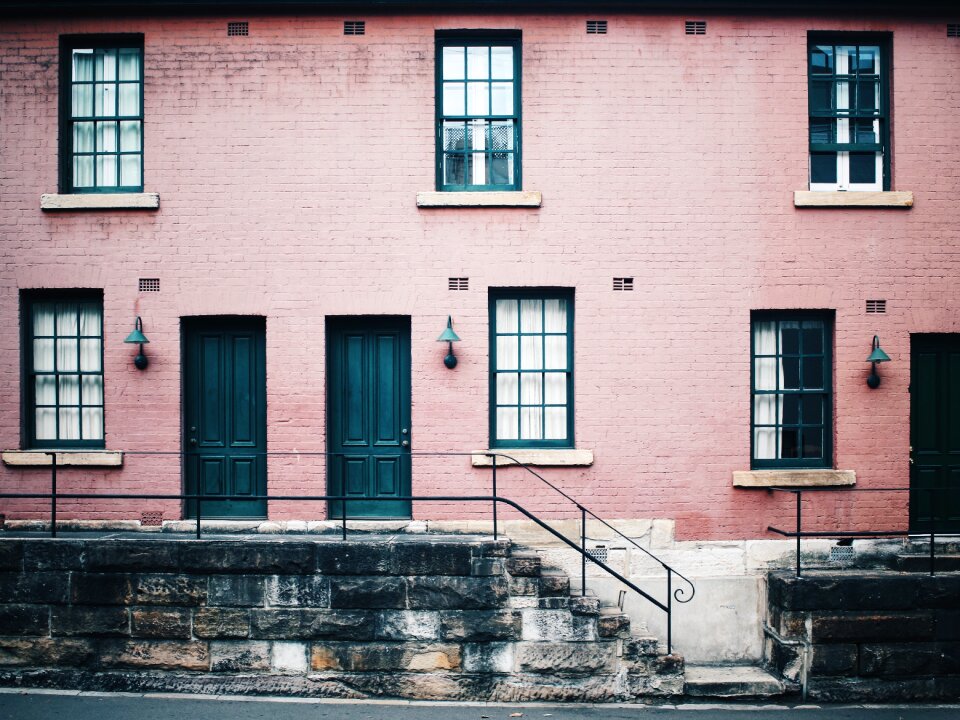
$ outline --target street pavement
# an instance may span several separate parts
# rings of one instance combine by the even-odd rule
[[[960,705],[833,705],[693,704],[649,707],[617,705],[573,705],[430,703],[253,698],[82,693],[51,691],[22,691],[0,690],[0,720],[126,720],[145,718],[152,720],[395,720],[542,720],[737,720],[960,720]]]

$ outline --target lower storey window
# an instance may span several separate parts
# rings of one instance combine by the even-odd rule
[[[103,447],[104,419],[102,349],[102,299],[88,295],[54,296],[44,294],[27,297],[24,303],[26,427],[28,443],[31,447]]]

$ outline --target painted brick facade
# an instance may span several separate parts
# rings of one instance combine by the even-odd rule
[[[910,332],[960,332],[956,206],[960,182],[960,42],[944,34],[945,20],[708,16],[708,35],[685,36],[682,15],[609,16],[608,35],[585,35],[585,16],[367,16],[366,36],[343,36],[342,16],[250,17],[249,37],[227,37],[227,17],[6,20],[0,28],[0,235],[0,446],[21,447],[19,291],[31,288],[103,288],[107,450],[179,450],[181,421],[180,318],[199,315],[266,316],[269,450],[324,450],[324,316],[363,314],[410,315],[412,324],[413,448],[467,452],[488,446],[487,287],[560,286],[575,288],[575,445],[595,451],[592,468],[545,471],[551,479],[606,518],[674,518],[679,539],[753,539],[791,516],[791,504],[762,491],[733,489],[730,473],[750,467],[750,310],[804,308],[835,310],[834,468],[856,470],[860,486],[903,486],[908,482]],[[523,187],[544,193],[541,209],[417,209],[415,193],[434,189],[434,32],[446,28],[518,29],[523,32]],[[145,190],[161,194],[160,210],[43,213],[38,198],[57,189],[58,41],[62,33],[138,32],[145,34]],[[806,40],[808,30],[893,32],[893,189],[916,193],[912,209],[795,209],[792,192],[808,187]],[[64,470],[60,491],[177,492],[182,485],[178,458],[127,455],[123,469]],[[414,458],[414,493],[486,493],[490,471],[470,468],[469,458]],[[906,523],[906,495],[825,499],[816,507],[822,518],[860,527]],[[270,493],[325,491],[323,458],[271,459]],[[550,517],[569,511],[555,496],[515,471],[503,474],[501,492]],[[85,505],[62,501],[61,517],[135,519],[144,508],[180,517],[176,503]],[[8,491],[46,490],[48,471],[3,467],[0,482]],[[131,347],[121,344],[137,314],[144,319],[151,365],[144,373],[133,369]],[[414,518],[487,518],[487,507],[415,505]],[[893,361],[882,368],[882,388],[868,390],[866,356],[876,333]],[[442,367],[444,347],[435,342],[449,313],[461,338],[455,371]],[[5,501],[7,519],[46,517],[43,502]],[[273,504],[271,518],[319,518],[324,508]],[[635,277],[634,293],[612,292],[612,277]],[[161,293],[138,293],[140,277],[160,277]],[[886,315],[865,315],[866,299],[887,299]],[[450,276],[470,277],[470,291],[447,291]]]

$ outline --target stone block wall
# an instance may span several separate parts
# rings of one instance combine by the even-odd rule
[[[766,629],[766,660],[787,680],[800,683],[809,698],[819,701],[891,701],[953,699],[960,697],[960,574],[951,572],[932,577],[921,573],[811,571],[799,579],[788,571],[777,571],[768,576],[769,617]]]
[[[571,597],[568,576],[542,573],[538,555],[513,555],[509,541],[368,538],[357,542],[276,540],[0,540],[0,685],[139,691],[170,690],[217,693],[275,693],[346,697],[401,697],[425,699],[622,701],[648,695],[678,695],[683,689],[683,659],[659,653],[657,639],[632,636],[627,616],[601,608],[596,597]]]

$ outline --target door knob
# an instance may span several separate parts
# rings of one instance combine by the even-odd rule
[[[195,446],[197,445],[197,441],[194,437],[189,440],[189,444],[193,446]]]
[[[409,441],[405,440],[404,439],[401,443],[401,447],[406,448],[408,448],[410,445]]]
[[[409,429],[407,428],[403,428],[401,431],[402,434],[405,435],[409,434]]]

